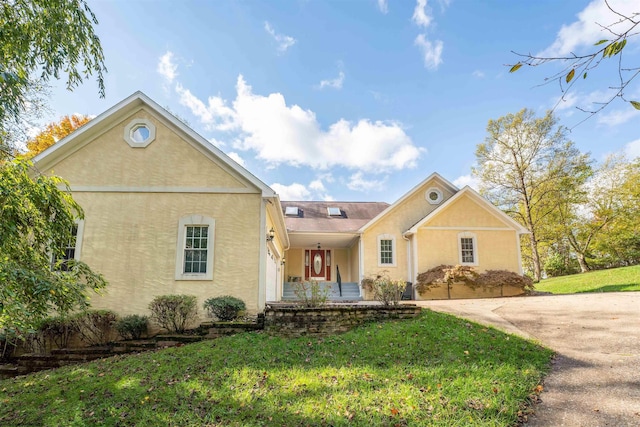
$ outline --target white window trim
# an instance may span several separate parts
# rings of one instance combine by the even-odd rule
[[[425,198],[427,202],[433,205],[436,205],[441,203],[443,199],[443,194],[441,190],[435,187],[431,187],[425,191]],[[434,192],[438,195],[437,199],[433,200],[429,197],[430,193],[431,193]]]
[[[209,217],[202,215],[195,214],[182,217],[179,221],[176,252],[175,280],[213,280],[214,258],[215,224],[215,220]],[[186,230],[187,226],[208,226],[207,255],[207,269],[206,273],[184,273],[184,262]]]
[[[141,118],[137,118],[132,120],[124,129],[124,138],[127,143],[133,148],[145,148],[155,140],[156,132],[156,127],[150,120]],[[139,126],[145,126],[149,131],[149,137],[145,140],[141,142],[138,142],[132,139],[131,134],[134,129]]]
[[[396,240],[395,236],[390,234],[382,234],[377,236],[377,245],[376,249],[377,255],[378,267],[397,267],[397,259]],[[393,263],[382,263],[381,256],[381,240],[392,240],[392,255]]]
[[[75,261],[80,261],[81,255],[82,245],[84,230],[84,223],[85,223],[84,219],[79,219],[75,221],[77,228],[77,230],[75,243],[74,258]],[[51,262],[51,268],[53,271],[53,254],[52,252],[48,255]]]
[[[479,261],[477,243],[477,238],[476,234],[471,232],[466,231],[464,232],[458,233],[457,241],[458,243],[458,248],[459,264],[467,266],[479,266]],[[472,238],[474,261],[472,262],[462,262],[462,245],[461,238]]]

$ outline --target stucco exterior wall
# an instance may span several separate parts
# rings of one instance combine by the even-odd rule
[[[337,271],[336,267],[339,265],[342,282],[352,282],[351,278],[349,274],[348,252],[349,250],[345,248],[341,248],[332,250],[331,273],[332,281],[337,281]]]
[[[447,227],[485,227],[506,228],[507,225],[484,207],[475,201],[469,196],[464,196],[455,201],[448,206],[446,210],[436,216],[428,222],[428,226]]]
[[[105,276],[109,283],[104,296],[93,296],[91,302],[94,308],[112,309],[122,315],[148,313],[147,306],[154,296],[168,294],[190,294],[198,296],[199,310],[203,316],[202,304],[206,298],[228,294],[242,299],[246,303],[248,311],[254,312],[258,311],[259,224],[258,217],[262,201],[260,195],[152,193],[75,193],[74,197],[86,211],[80,259]],[[178,222],[181,217],[190,214],[203,214],[215,219],[214,241],[213,280],[175,280]]]
[[[111,309],[121,314],[148,314],[147,304],[157,295],[172,294],[192,294],[198,297],[199,311],[204,316],[202,304],[206,298],[228,294],[244,299],[249,312],[257,312],[260,306],[259,291],[261,260],[260,251],[265,242],[260,218],[265,213],[261,191],[239,173],[199,145],[186,135],[146,107],[141,107],[123,119],[107,125],[102,133],[79,137],[63,149],[74,151],[59,160],[56,152],[42,160],[46,172],[53,172],[69,181],[75,198],[85,211],[80,259],[105,276],[109,283],[104,296],[92,296],[92,307]],[[179,219],[191,215],[204,215],[215,220],[213,247],[213,280],[176,280],[176,263],[182,264],[177,260]],[[135,119],[147,119],[155,128],[155,138],[148,146],[132,148],[124,139],[124,129]],[[277,240],[274,245],[283,246]]]
[[[364,259],[364,277],[372,276],[384,272],[393,279],[411,281],[408,266],[406,242],[402,237],[403,233],[439,206],[441,204],[432,204],[427,201],[425,195],[426,191],[433,187],[439,189],[443,194],[443,203],[453,195],[449,190],[435,179],[431,179],[423,184],[401,203],[397,205],[386,215],[364,232],[363,237]],[[387,234],[395,237],[395,266],[378,266],[378,236]]]
[[[300,248],[292,248],[287,251],[286,255],[285,276],[285,281],[290,281],[289,278],[293,276],[295,277],[299,277],[304,281],[304,250]]]
[[[517,249],[517,239],[515,230],[472,230],[477,240],[477,255],[478,265],[473,267],[479,272],[489,270],[506,270],[519,273],[519,255]],[[449,230],[419,229],[418,234],[418,274],[439,265],[453,265],[460,264],[458,240],[458,235],[464,229]]]
[[[210,160],[195,148],[186,142],[175,132],[144,109],[140,109],[67,157],[52,167],[54,173],[64,177],[73,185],[91,186],[150,187],[235,188],[247,188],[246,185],[223,168]],[[156,139],[144,148],[131,148],[123,138],[125,126],[133,119],[149,119],[156,126]]]

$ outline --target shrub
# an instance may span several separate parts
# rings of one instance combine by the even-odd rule
[[[73,317],[73,321],[77,330],[81,340],[86,344],[90,346],[94,346],[107,344],[112,339],[113,327],[117,319],[117,314],[109,310],[87,310],[87,311],[79,313]]]
[[[77,323],[67,316],[47,317],[42,323],[39,329],[47,340],[48,340],[52,348],[54,343],[57,348],[67,348],[72,335],[77,332]]]
[[[0,361],[2,361],[10,359],[16,347],[15,343],[15,339],[8,334],[4,332],[0,331]]]
[[[132,340],[137,340],[147,333],[148,329],[148,317],[139,315],[128,315],[121,318],[115,323],[115,328],[116,330],[122,338]]]
[[[488,270],[478,276],[476,282],[479,286],[486,287],[509,286],[518,287],[525,291],[534,290],[533,281],[530,277],[517,274],[517,273],[504,270]]]
[[[306,307],[318,307],[326,304],[329,296],[329,289],[323,288],[319,282],[315,280],[303,282],[294,282],[294,292],[300,304]]]
[[[516,273],[504,270],[489,270],[483,273],[479,274],[471,266],[460,266],[440,265],[417,275],[416,288],[420,293],[424,293],[435,287],[447,286],[449,290],[454,283],[461,283],[473,289],[479,288],[490,288],[502,286],[511,286],[518,287],[525,291],[533,289],[533,283],[530,277],[520,275]]]
[[[165,295],[156,297],[148,306],[152,314],[150,318],[163,328],[171,332],[183,332],[197,319],[197,300],[196,296],[190,295]]]
[[[406,282],[401,280],[391,280],[389,276],[385,275],[377,275],[374,277],[370,277],[362,280],[362,285],[365,290],[372,293],[375,300],[380,302],[383,306],[394,305],[398,305],[406,286]]]
[[[227,295],[227,296],[216,297],[207,299],[204,304],[204,307],[207,311],[210,317],[215,317],[222,321],[234,321],[246,308],[245,302],[235,297]]]

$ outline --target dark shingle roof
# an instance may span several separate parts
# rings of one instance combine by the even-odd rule
[[[299,215],[296,217],[285,215],[285,223],[288,231],[295,232],[355,232],[389,206],[389,204],[382,202],[353,202],[323,201],[282,201],[283,214],[287,207],[298,207],[300,211]],[[329,216],[327,209],[329,207],[339,207],[343,216]]]

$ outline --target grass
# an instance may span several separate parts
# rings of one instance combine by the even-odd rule
[[[535,290],[561,294],[603,292],[636,291],[640,291],[640,265],[595,271],[585,273],[546,279],[535,285]]]
[[[552,352],[529,341],[447,315],[426,310],[417,319],[368,324],[334,337],[286,339],[253,332],[156,352],[112,358],[8,380],[0,381],[0,426],[94,426],[345,426],[513,426],[527,409],[529,398],[540,389],[539,382],[548,368]]]

